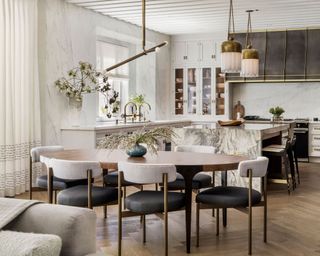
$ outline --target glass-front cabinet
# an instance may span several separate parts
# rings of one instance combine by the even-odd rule
[[[204,117],[210,118],[211,117],[225,115],[225,80],[220,68],[205,67],[199,68],[194,67],[174,68],[174,106],[175,104],[174,114],[178,115]]]
[[[175,115],[183,115],[184,113],[183,105],[184,101],[184,69],[182,68],[177,68],[179,69],[175,69]]]
[[[197,93],[198,89],[197,82],[197,69],[195,68],[188,68],[187,71],[187,91],[188,95],[187,102],[187,113],[193,115],[193,114],[197,114]]]
[[[212,113],[212,69],[210,68],[203,68],[202,71],[202,95],[201,110],[201,114],[204,115],[211,115]]]

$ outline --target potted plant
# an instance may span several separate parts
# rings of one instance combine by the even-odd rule
[[[270,107],[269,114],[270,112],[273,116],[273,121],[278,121],[282,120],[282,114],[285,112],[284,109],[278,106],[277,107],[271,108]]]
[[[126,153],[131,157],[141,157],[146,154],[148,149],[151,153],[157,153],[157,148],[159,145],[159,140],[161,139],[168,140],[172,141],[176,136],[172,128],[168,127],[160,127],[149,130],[146,130],[146,126],[140,130],[131,134],[124,134],[122,133],[118,134],[114,134],[104,137],[99,143],[98,148],[104,148],[113,150],[116,149],[122,149],[126,150]]]

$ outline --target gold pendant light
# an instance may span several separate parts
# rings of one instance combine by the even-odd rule
[[[234,23],[233,7],[233,3],[232,0],[230,0],[229,14],[228,31],[228,36],[227,41],[224,41],[221,46],[221,71],[224,73],[239,73],[241,69],[241,53],[242,47],[240,43],[235,40],[234,39],[235,28]],[[231,25],[232,27],[232,34],[231,31]]]
[[[257,50],[252,48],[252,42],[250,36],[252,32],[251,17],[251,13],[254,11],[259,11],[257,10],[247,10],[248,16],[248,20],[246,38],[246,48],[242,51],[241,70],[240,76],[245,77],[258,77],[259,75],[259,54]]]

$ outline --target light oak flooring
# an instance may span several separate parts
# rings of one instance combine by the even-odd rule
[[[300,163],[301,184],[291,195],[287,194],[285,186],[274,188],[269,191],[268,230],[268,244],[263,243],[263,221],[262,208],[255,208],[253,212],[253,255],[261,255],[266,256],[270,255],[279,256],[285,255],[296,256],[303,256],[320,255],[320,164],[304,164]],[[191,255],[234,255],[247,255],[247,215],[231,208],[228,212],[228,225],[225,229],[221,225],[219,238],[215,234],[215,219],[211,214],[211,210],[202,210],[200,221],[200,248],[195,247],[195,207],[193,207],[192,226],[192,240]],[[123,255],[145,255],[163,255],[163,231],[162,220],[151,214],[147,219],[147,243],[142,245],[142,233],[139,218],[126,218],[123,222]],[[109,206],[108,211],[108,219],[103,219],[102,208],[95,208],[98,216],[97,225],[97,249],[109,255],[117,255],[117,206]],[[169,213],[169,255],[186,255],[185,250],[185,226],[184,211]],[[35,192],[35,199],[46,200],[46,194],[42,192]],[[29,194],[25,193],[18,198],[26,198]]]

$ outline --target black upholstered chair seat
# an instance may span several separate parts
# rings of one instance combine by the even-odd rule
[[[144,214],[160,213],[164,211],[164,195],[162,191],[140,191],[130,195],[125,199],[126,207],[133,212]],[[173,211],[181,209],[185,206],[185,194],[178,192],[168,192],[168,211]]]
[[[61,190],[69,188],[74,186],[81,185],[85,185],[88,183],[87,179],[73,180],[57,178],[58,177],[53,177],[53,190]],[[36,182],[38,187],[42,188],[47,189],[48,185],[47,180],[47,175],[42,175],[44,176],[37,177],[37,178]]]
[[[73,206],[86,207],[88,206],[88,185],[80,185],[76,186],[60,191],[58,194],[57,200],[58,204]],[[111,188],[92,186],[92,206],[100,206],[105,205],[118,199],[117,195],[118,191],[116,188]]]
[[[107,186],[111,186],[115,187],[118,186],[118,172],[111,172],[113,173],[108,173],[108,174],[104,176],[104,182]],[[122,186],[131,186],[136,184],[131,182],[125,181],[122,184]]]
[[[196,197],[196,202],[199,203],[207,204],[211,205],[215,208],[224,208],[243,207],[247,207],[249,202],[248,197],[248,189],[243,187],[224,187],[218,186],[220,187],[216,187],[200,192]],[[261,199],[261,195],[257,190],[252,190],[252,201],[253,205],[260,203]]]
[[[194,189],[198,189],[210,187],[211,183],[211,176],[207,174],[199,173],[195,175],[192,182],[192,188]],[[177,173],[177,178],[175,181],[171,182],[168,183],[168,189],[171,190],[178,190],[185,189],[185,182],[183,177],[181,174]]]

